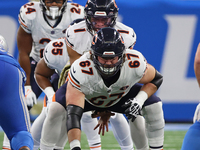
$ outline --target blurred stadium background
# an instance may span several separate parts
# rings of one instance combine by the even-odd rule
[[[177,130],[182,131],[181,141],[183,139],[185,132],[191,124],[193,116],[196,106],[199,102],[200,96],[199,88],[195,76],[193,68],[194,57],[198,43],[200,42],[200,0],[115,0],[119,8],[119,15],[118,20],[131,27],[134,29],[137,35],[137,41],[135,48],[143,53],[149,63],[155,66],[164,76],[164,83],[156,94],[162,99],[165,119],[167,124],[166,131],[170,130],[172,133]],[[16,41],[16,37],[18,26],[18,14],[20,7],[29,0],[0,0],[0,32],[6,39],[8,41],[10,53],[17,59],[18,57],[18,51]],[[37,105],[31,110],[31,120],[33,121],[41,111],[44,94],[42,94]],[[84,6],[87,0],[72,0]]]

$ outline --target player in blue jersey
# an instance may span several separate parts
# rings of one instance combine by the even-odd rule
[[[8,49],[5,39],[0,34],[0,66],[1,70],[0,79],[0,94],[1,100],[0,111],[0,124],[7,136],[10,141],[11,147],[12,150],[32,150],[33,148],[33,141],[32,137],[30,133],[30,121],[28,111],[25,100],[24,93],[24,86],[26,79],[26,75],[24,71],[20,66],[18,62],[10,55],[9,55],[7,51]]]
[[[185,136],[183,141],[182,148],[181,150],[198,150],[200,147],[200,142],[199,144],[200,138],[200,103],[199,103],[196,108],[195,113],[193,119],[194,124],[190,127]],[[199,45],[198,45],[195,57],[194,64],[194,69],[197,81],[199,86],[200,86],[200,42]]]

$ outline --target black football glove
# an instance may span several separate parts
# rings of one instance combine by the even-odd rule
[[[140,106],[139,102],[134,98],[132,99],[130,99],[126,101],[124,105],[122,105],[123,108],[127,108],[125,111],[125,113],[128,119],[131,119],[132,123],[137,117],[137,116],[141,114],[140,112],[142,107],[143,106]]]

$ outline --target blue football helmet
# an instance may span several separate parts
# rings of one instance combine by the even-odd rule
[[[107,78],[115,75],[120,69],[123,63],[124,59],[124,53],[125,47],[123,39],[119,32],[115,29],[110,27],[106,27],[101,29],[94,35],[92,43],[91,49],[92,47],[92,59],[94,63],[96,68],[101,75],[105,78]],[[98,56],[106,60],[106,59],[110,59],[110,60],[116,57],[117,55],[118,59],[118,62],[114,64],[109,65],[100,63],[98,59]]]
[[[85,10],[84,8],[86,23],[87,27],[90,32],[90,33],[94,34],[97,30],[94,26],[95,26],[95,22],[92,21],[92,18],[104,18],[105,22],[105,25],[108,27],[113,27],[115,25],[117,16],[118,14],[118,8],[116,4],[115,0],[88,0],[85,6]]]

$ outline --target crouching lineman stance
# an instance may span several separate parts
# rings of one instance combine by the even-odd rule
[[[0,66],[1,70],[0,79],[1,79],[0,84],[0,95],[1,99],[0,110],[0,125],[3,129],[7,136],[10,141],[11,149],[14,150],[32,150],[33,148],[33,141],[32,137],[30,133],[30,121],[28,111],[25,100],[24,93],[24,85],[26,80],[26,76],[25,73],[16,60],[11,56],[7,53],[7,45],[5,40],[0,34]]]
[[[125,49],[124,42],[120,34],[115,29],[107,27],[108,28],[101,28],[93,38],[91,50],[83,55],[72,64],[67,80],[68,82],[59,88],[55,96],[56,100],[61,101],[66,97],[67,117],[67,123],[68,141],[69,141],[71,150],[77,150],[81,149],[80,142],[81,132],[80,125],[80,121],[83,112],[94,110],[100,111],[107,110],[119,113],[126,113],[129,120],[131,131],[132,129],[132,123],[137,117],[141,113],[145,118],[148,139],[153,139],[149,144],[151,150],[163,150],[163,141],[157,140],[164,136],[164,130],[163,132],[164,124],[163,114],[161,108],[162,102],[156,102],[150,105],[160,106],[153,109],[148,104],[148,98],[157,91],[162,82],[162,76],[154,67],[147,63],[145,59],[141,53],[135,50]],[[134,86],[137,82],[143,84],[140,90],[136,90]]]
[[[116,21],[118,14],[119,9],[116,4],[115,0],[88,0],[85,6],[85,20],[78,23],[69,27],[66,32],[66,37],[67,49],[71,64],[82,55],[87,51],[91,49],[90,48],[93,36],[99,29],[106,27],[112,27],[116,29],[121,35],[123,37],[125,48],[129,48],[132,49],[135,44],[136,40],[136,34],[133,29],[117,21]],[[141,150],[149,150],[149,145],[156,147],[163,145],[164,139],[164,118],[162,122],[154,122],[153,126],[155,130],[151,131],[146,137],[146,131],[152,124],[147,121],[145,127],[145,121],[143,116],[138,116],[133,123],[131,121],[132,130],[131,134],[133,142],[136,149]],[[129,141],[130,129],[127,127],[129,126],[125,119],[123,115],[119,113],[115,113],[115,116],[110,117],[110,125],[111,123],[113,133],[122,150],[130,149],[127,147],[131,147],[131,143]],[[160,98],[153,94],[148,100],[148,107],[145,107],[147,111],[155,110],[155,108],[160,111],[156,112],[161,116],[158,117],[163,117],[162,114],[163,112]],[[142,86],[138,84],[134,84],[134,91],[139,91]],[[83,124],[81,124],[81,129],[85,128]]]

